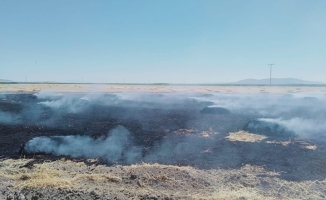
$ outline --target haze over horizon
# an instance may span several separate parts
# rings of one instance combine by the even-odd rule
[[[309,1],[298,0],[252,1],[233,0],[229,1],[171,1],[90,1],[43,1],[39,0],[27,1],[17,0],[13,1],[5,0],[0,2],[0,79],[5,79],[22,82],[26,80],[30,82],[52,81],[61,82],[118,83],[211,83],[235,82],[247,78],[260,79],[269,78],[269,63],[274,63],[272,77],[277,78],[294,78],[312,81],[326,82],[326,47],[326,1],[321,0]]]

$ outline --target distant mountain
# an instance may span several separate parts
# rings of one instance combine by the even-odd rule
[[[0,82],[12,82],[14,81],[4,79],[0,79]]]
[[[293,78],[272,78],[271,82],[275,85],[299,85],[304,84],[311,85],[315,85],[326,84],[322,82],[309,81]],[[266,79],[246,79],[235,82],[232,84],[254,85],[266,85],[270,84],[270,79],[268,78]]]

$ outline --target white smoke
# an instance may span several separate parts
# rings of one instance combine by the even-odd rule
[[[19,115],[14,114],[0,111],[0,123],[3,124],[16,124],[20,122],[20,120]]]
[[[60,109],[65,109],[65,111],[72,113],[77,113],[83,110],[88,102],[88,101],[83,99],[77,98],[73,95],[65,95],[57,99],[48,100],[46,101],[40,102],[38,103],[44,105],[53,109],[59,110]]]
[[[294,132],[301,137],[305,138],[309,138],[314,136],[317,135],[326,135],[326,125],[323,120],[319,119],[305,119],[299,118],[295,117],[297,118],[287,119],[287,120],[280,118],[273,119],[269,118],[262,118],[258,120],[260,121],[269,122],[278,124],[284,127],[288,130]]]
[[[324,123],[326,120],[326,97],[325,93],[305,93],[296,93],[283,95],[281,94],[257,94],[253,95],[247,94],[217,94],[208,96],[192,97],[189,98],[194,99],[199,102],[210,102],[214,104],[208,107],[222,107],[228,109],[233,113],[256,117],[259,121],[266,122],[265,126],[276,124],[280,125],[280,128],[284,128],[288,131],[293,132],[297,135],[304,138],[314,139],[317,135],[322,136],[326,136],[326,124]]]
[[[139,148],[133,148],[129,149],[129,145],[132,143],[129,131],[123,127],[119,126],[108,133],[107,138],[103,139],[95,139],[89,136],[74,135],[68,136],[37,137],[27,142],[25,146],[25,151],[30,154],[40,153],[51,154],[58,156],[70,156],[74,158],[82,157],[83,158],[103,158],[109,162],[113,162],[118,160],[123,159],[128,163],[131,163],[141,155]]]

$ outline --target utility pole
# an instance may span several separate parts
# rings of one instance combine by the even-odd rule
[[[272,64],[268,64],[270,67],[270,86],[271,86],[272,72],[272,67],[274,64],[273,62]]]

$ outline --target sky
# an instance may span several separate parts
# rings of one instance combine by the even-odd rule
[[[105,0],[101,1],[77,0],[58,0],[54,1],[44,0],[0,0],[0,79],[7,79],[15,81],[42,81],[103,83],[224,83],[250,78],[260,79],[269,78],[269,64],[274,62],[272,78],[297,78],[305,80],[326,82],[326,0],[320,0],[212,0]]]

